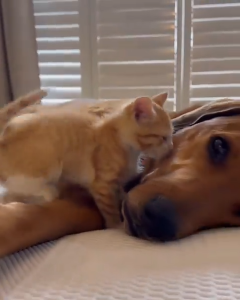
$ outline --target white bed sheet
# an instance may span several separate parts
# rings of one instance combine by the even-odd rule
[[[205,232],[175,243],[163,244],[156,244],[132,238],[117,230],[109,230],[92,232],[66,237],[54,243],[50,243],[35,247],[7,257],[0,260],[0,299],[15,300],[45,299],[52,300],[140,300],[144,299],[151,300],[202,300],[209,299],[230,300],[240,299],[240,229],[224,229]]]

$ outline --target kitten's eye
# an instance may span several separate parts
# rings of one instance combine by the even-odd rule
[[[169,139],[168,138],[167,136],[162,136],[163,141],[165,142]]]
[[[161,140],[165,143],[167,143],[171,141],[171,138],[168,136],[161,136]]]

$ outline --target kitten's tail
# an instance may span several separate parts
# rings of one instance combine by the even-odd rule
[[[20,112],[22,109],[34,104],[40,103],[42,98],[44,98],[47,94],[48,93],[40,89],[29,93],[28,94],[18,98],[14,101],[1,108],[0,109],[0,131],[2,131],[8,121]]]

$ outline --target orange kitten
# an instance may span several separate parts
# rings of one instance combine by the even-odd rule
[[[27,196],[31,195],[44,197],[45,200],[53,200],[57,195],[57,185],[60,180],[77,183],[89,189],[95,200],[106,222],[106,227],[112,227],[120,223],[119,203],[124,196],[122,188],[123,184],[136,174],[137,160],[141,152],[150,157],[159,158],[168,153],[172,147],[172,128],[170,118],[162,107],[166,100],[168,94],[164,93],[152,99],[145,97],[140,97],[134,100],[113,102],[111,101],[101,102],[91,105],[80,105],[78,110],[70,104],[21,115],[14,118],[8,123],[0,138],[0,178],[4,183],[9,192]]]

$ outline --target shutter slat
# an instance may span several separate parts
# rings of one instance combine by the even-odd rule
[[[76,13],[72,14],[65,14],[49,16],[35,16],[35,24],[39,26],[40,25],[45,25],[43,26],[50,25],[61,25],[74,24],[78,24],[79,22],[79,15]]]
[[[239,97],[240,95],[240,83],[239,86],[235,87],[230,86],[226,85],[220,85],[216,87],[212,86],[206,87],[205,86],[201,88],[200,87],[196,88],[196,87],[191,90],[191,97],[196,98],[207,97],[205,98],[212,97],[217,97],[221,98],[228,97]]]
[[[204,85],[219,84],[240,84],[240,71],[239,74],[233,73],[232,71],[228,73],[230,74],[222,74],[218,72],[214,74],[209,73],[211,74],[206,73],[200,74],[199,73],[195,74],[192,75],[192,84],[195,85],[201,85],[206,84]]]
[[[217,3],[221,5],[222,3],[222,5],[226,4],[224,5],[228,4],[228,5],[230,4],[239,3],[239,0],[216,0],[218,1],[214,0],[195,0],[194,3],[194,5],[198,5],[205,4],[203,5],[215,4]]]
[[[142,10],[122,11],[114,11],[110,13],[109,12],[101,11],[103,12],[97,14],[97,18],[98,24],[121,24],[126,23],[133,24],[136,22],[140,22],[145,23],[157,21],[166,22],[174,22],[175,18],[175,14],[172,13],[172,10],[150,9],[146,10]]]
[[[141,49],[147,49],[160,48],[161,44],[163,48],[166,47],[173,47],[174,43],[174,36],[170,36],[168,35],[166,36],[151,36],[128,38],[125,37],[121,38],[100,38],[98,45],[99,49],[113,49],[111,50],[120,49],[126,49],[126,51],[129,49],[139,49],[141,45]]]
[[[100,88],[99,94],[101,99],[115,99],[119,97],[120,94],[122,99],[123,98],[135,98],[141,96],[153,96],[162,92],[170,91],[169,92],[169,98],[173,98],[174,94],[173,90],[170,88],[152,87],[133,87],[129,88],[123,87],[125,88]]]
[[[104,76],[105,75],[100,76],[99,81],[100,86],[105,87],[109,87],[113,86],[118,87],[129,87],[134,86],[138,87],[145,86],[171,86],[173,81],[174,81],[174,74],[167,74],[163,75],[147,75],[149,76],[141,75],[135,76],[127,75],[121,76],[123,75],[117,75],[119,76],[114,75]]]
[[[230,44],[235,45],[240,43],[240,27],[238,32],[219,32],[215,33],[199,34],[196,33],[193,38],[195,47],[196,46],[201,45],[203,46],[206,45],[217,45]]]
[[[81,97],[81,88],[71,88],[65,89],[61,87],[62,88],[59,88],[49,87],[48,92],[48,99],[80,99]],[[44,86],[43,87],[44,89]]]
[[[201,8],[195,8],[193,14],[195,21],[198,19],[205,19],[224,18],[239,18],[240,14],[240,5],[238,2],[236,5],[232,6],[225,6],[217,7],[219,6],[213,7],[205,6]]]
[[[98,34],[102,37],[126,36],[137,35],[146,35],[163,34],[168,35],[168,34],[172,36],[174,33],[174,23],[170,23],[154,22],[143,24],[145,23],[140,23],[136,22],[133,26],[129,26],[129,24],[124,24],[116,25],[112,24],[106,25],[99,25],[98,28]]]
[[[69,63],[78,63],[81,59],[80,53],[66,53],[62,54],[56,53],[56,51],[51,52],[53,53],[43,53],[38,55],[39,64],[40,63],[45,63],[50,62],[55,63],[60,63],[65,61]]]
[[[78,11],[79,7],[79,1],[77,0],[72,0],[70,1],[61,1],[57,2],[53,1],[49,1],[35,2],[34,7],[34,9],[35,15],[39,13],[43,13],[60,12],[65,12]]]
[[[170,48],[166,48],[144,49],[140,49],[137,51],[131,49],[127,51],[119,49],[113,50],[99,50],[99,60],[104,62],[117,61],[121,62],[122,61],[141,61],[162,60],[169,60],[173,59],[174,51],[173,47],[168,47]]]
[[[225,31],[223,32],[230,31],[228,32],[234,31],[238,28],[240,28],[240,18],[237,20],[225,20],[224,22],[221,20],[215,19],[207,21],[201,22],[193,22],[193,30],[196,32],[201,33],[216,32],[220,32]]]
[[[205,59],[218,58],[222,58],[220,59],[227,58],[233,58],[240,57],[240,45],[232,46],[231,47],[227,46],[223,45],[225,46],[215,46],[207,47],[209,46],[195,47],[193,49],[193,59],[202,59],[207,58]]]
[[[64,28],[63,26],[59,27],[55,27],[51,28],[52,27],[44,28],[38,27],[36,28],[36,32],[37,38],[48,38],[67,37],[79,37],[79,27],[80,26],[76,25],[71,27],[66,27]]]
[[[72,87],[80,87],[81,85],[81,78],[77,77],[77,75],[74,79],[74,76],[68,77],[67,78],[64,74],[61,79],[56,76],[52,77],[54,78],[49,78],[49,76],[45,76],[43,75],[39,78],[41,78],[41,81],[42,85],[48,87],[48,86],[59,87],[65,87],[63,86]]]
[[[221,98],[217,97],[207,97],[205,98],[192,98],[191,101],[195,104],[197,103],[203,105],[209,103],[213,101],[219,100]],[[235,99],[233,100],[240,100],[240,97],[238,96],[233,98]],[[227,98],[229,98],[228,96]]]
[[[42,66],[41,63],[39,67],[40,71],[40,74],[45,75],[79,75],[80,71],[80,67],[77,63],[76,66],[63,66],[65,65],[60,66],[56,66],[50,65],[51,66],[46,65]]]
[[[63,39],[59,41],[50,40],[46,41],[38,41],[38,50],[70,50],[79,49],[80,47],[80,41],[78,40],[65,40]]]
[[[239,59],[234,59],[228,60],[230,59],[220,60],[221,59],[216,60],[212,60],[194,61],[192,63],[192,72],[199,72],[218,71],[225,71],[240,70],[240,56]]]
[[[175,2],[174,0],[160,0],[162,1],[156,0],[120,0],[122,1],[116,0],[101,0],[97,2],[99,11],[104,10],[102,11],[111,10],[127,10],[132,9],[134,9],[132,10],[148,8],[146,9],[153,8],[161,8],[161,9],[170,7],[172,9],[174,8]]]
[[[132,75],[134,76],[135,74],[142,75],[155,75],[168,74],[174,73],[174,63],[166,63],[160,64],[162,63],[154,63],[149,64],[145,63],[139,64],[137,63],[133,64],[129,63],[125,64],[103,64],[99,66],[99,68],[100,74],[105,75]]]

